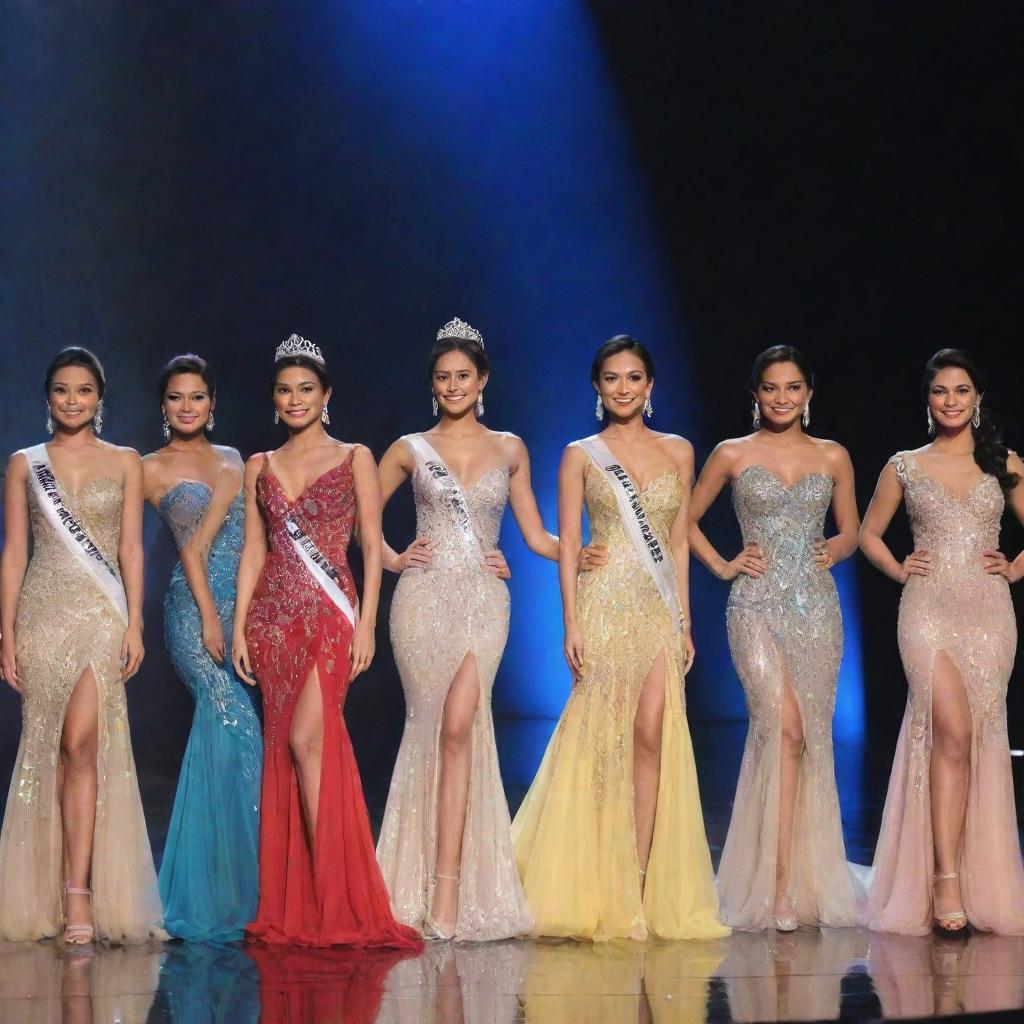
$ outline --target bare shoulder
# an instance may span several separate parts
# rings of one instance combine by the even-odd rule
[[[581,469],[586,466],[589,458],[581,443],[584,439],[580,439],[569,443],[563,451],[562,461],[562,465],[567,468],[574,468]]]
[[[11,479],[22,479],[27,478],[28,468],[28,457],[25,451],[20,449],[13,452],[8,459],[7,472],[7,477]]]
[[[509,431],[491,431],[491,435],[502,452],[506,455],[509,462],[513,462],[527,451],[525,444],[519,436]]]
[[[245,463],[244,479],[247,486],[254,485],[256,479],[269,462],[268,453],[260,452],[252,455]]]
[[[346,445],[345,459],[352,457],[353,466],[363,468],[376,468],[376,461],[371,450],[365,444],[354,442]]]
[[[111,445],[107,446],[121,464],[125,470],[142,471],[142,459],[138,452],[133,448],[126,446]],[[106,445],[105,441],[101,443]]]
[[[716,445],[707,459],[707,465],[715,464],[727,469],[731,469],[751,447],[752,442],[750,437],[741,437],[722,440]]]
[[[221,459],[223,464],[232,466],[240,470],[244,469],[244,461],[239,451],[234,447],[222,445],[213,445],[214,450],[217,452]]]
[[[826,463],[831,470],[844,469],[852,464],[848,451],[842,444],[832,440],[815,438],[814,442],[824,456]]]
[[[694,451],[692,443],[686,438],[676,434],[660,434],[659,441],[677,457],[686,456],[692,459]]]
[[[1012,472],[1024,477],[1024,462],[1016,451],[1012,449],[1008,449],[1007,462],[1007,469]]]

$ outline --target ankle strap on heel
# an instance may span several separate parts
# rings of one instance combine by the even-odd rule
[[[934,880],[952,880],[958,878],[958,872],[951,872],[949,873],[936,873],[932,876]]]
[[[93,896],[93,892],[91,889],[74,887],[67,885],[64,890],[66,894]]]

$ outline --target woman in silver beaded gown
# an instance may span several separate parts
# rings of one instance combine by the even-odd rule
[[[509,618],[508,568],[497,546],[502,515],[508,502],[530,550],[556,561],[558,540],[544,529],[530,484],[529,454],[516,436],[490,430],[478,422],[490,365],[479,332],[457,318],[441,328],[427,365],[439,424],[431,431],[399,438],[379,463],[384,502],[411,476],[417,508],[417,540],[400,555],[385,545],[385,567],[401,574],[391,608],[391,640],[406,699],[406,725],[391,783],[378,848],[378,856],[397,919],[437,939],[492,940],[525,934],[533,926],[517,872],[510,839],[510,820],[498,765],[491,712],[491,691],[506,642]]]
[[[861,549],[882,572],[903,585],[897,635],[909,691],[877,844],[868,907],[868,926],[880,931],[925,935],[931,927],[964,935],[968,924],[1003,934],[1024,934],[1024,883],[1008,744],[1005,700],[1016,649],[1017,629],[1008,586],[1024,576],[1024,553],[1011,563],[998,551],[1000,520],[1006,504],[1024,523],[1024,462],[1002,445],[981,404],[983,385],[971,360],[958,349],[937,352],[925,369],[925,394],[932,443],[914,452],[899,452],[884,468],[861,531]],[[900,564],[882,538],[894,513],[905,501],[916,549]]]
[[[730,650],[745,694],[750,720],[732,817],[717,876],[723,922],[737,929],[793,931],[800,925],[852,926],[858,919],[858,888],[846,862],[835,778],[831,726],[844,637],[837,591],[828,569],[854,552],[858,525],[852,465],[841,445],[806,435],[813,381],[804,357],[792,346],[774,346],[755,359],[750,386],[754,396],[754,433],[719,444],[703,469],[691,502],[690,545],[697,557],[720,578],[733,581],[726,613]],[[701,518],[728,482],[745,547],[731,562],[720,556],[698,527]],[[838,532],[824,540],[825,519],[830,507]]]

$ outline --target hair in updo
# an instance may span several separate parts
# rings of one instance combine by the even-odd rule
[[[788,362],[796,365],[809,389],[814,389],[814,376],[807,358],[799,349],[791,345],[778,344],[770,347],[759,354],[755,359],[751,369],[748,385],[750,392],[756,392],[761,381],[765,370],[771,365]]]
[[[173,357],[162,369],[159,378],[159,401],[163,402],[170,380],[174,377],[179,375],[192,374],[201,377],[211,400],[216,397],[216,383],[214,373],[208,362],[200,356],[193,353],[188,353]]]
[[[479,375],[482,376],[490,373],[490,363],[483,344],[477,340],[457,337],[443,337],[436,340],[429,354],[427,365],[428,380],[432,381],[435,368],[437,363],[442,356],[453,351],[464,353],[474,365]]]
[[[106,383],[104,370],[98,358],[88,349],[78,346],[69,346],[60,351],[53,359],[47,368],[44,380],[44,392],[48,395],[55,375],[59,370],[69,366],[79,366],[89,370],[95,380],[100,399],[105,395]]]
[[[635,354],[643,363],[647,377],[653,381],[655,377],[655,369],[652,357],[644,345],[639,341],[628,335],[622,334],[613,337],[599,347],[592,363],[590,377],[592,383],[597,384],[604,364],[609,358],[623,352],[629,352]]]
[[[327,391],[331,386],[331,379],[325,366],[308,357],[299,355],[284,356],[275,362],[273,374],[273,383],[276,384],[278,377],[283,370],[292,367],[301,367],[310,371],[315,374],[323,390]]]
[[[1007,469],[1008,448],[1002,441],[1002,432],[992,420],[988,411],[983,405],[980,409],[980,425],[975,427],[972,421],[971,428],[975,445],[973,453],[975,462],[984,473],[994,476],[1005,493],[1011,490],[1019,483],[1020,475]],[[947,368],[960,368],[967,374],[978,393],[979,405],[985,388],[985,381],[971,357],[961,349],[946,348],[938,351],[926,363],[922,384],[923,394],[927,403],[930,388],[938,371]]]

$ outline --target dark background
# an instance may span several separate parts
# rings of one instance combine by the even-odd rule
[[[88,344],[106,361],[110,389],[104,437],[148,451],[161,444],[155,380],[160,364],[177,352],[197,350],[215,365],[221,385],[215,439],[249,453],[282,443],[270,420],[269,377],[274,346],[294,330],[322,344],[337,384],[331,407],[336,436],[368,443],[378,456],[395,437],[430,424],[423,362],[437,326],[457,314],[482,328],[494,363],[486,422],[521,434],[533,454],[535,485],[547,524],[554,528],[554,475],[561,446],[594,428],[587,369],[597,343],[623,330],[645,339],[659,364],[654,426],[691,436],[701,461],[716,441],[748,430],[747,366],[758,350],[781,341],[801,346],[817,369],[812,432],[844,442],[855,461],[861,510],[888,455],[926,442],[919,373],[927,356],[942,346],[965,346],[991,376],[985,396],[1013,443],[1024,445],[1019,336],[1023,295],[1020,210],[1023,6],[1009,3],[729,3],[659,6],[636,3],[375,3],[3,3],[0,214],[0,445],[11,451],[44,438],[43,367],[63,344]],[[514,626],[494,702],[507,719],[551,718],[565,699],[555,572],[527,554],[508,523]],[[870,755],[887,764],[906,695],[894,637],[899,590],[859,558],[844,571],[842,591],[854,666],[842,685],[864,708]],[[147,512],[147,660],[129,695],[139,773],[150,796],[170,791],[192,711],[162,652],[161,597],[173,556],[167,531]],[[385,790],[404,714],[385,629],[392,578],[386,581],[376,664],[351,695],[348,717],[371,803]],[[695,567],[692,592],[699,657],[687,689],[697,745],[704,722],[744,714],[724,637],[725,588]],[[6,779],[17,747],[19,704],[7,690],[0,697],[0,764]],[[507,740],[500,751],[511,781],[528,781],[541,749]],[[412,537],[412,507],[406,490],[388,508],[385,531],[397,545]],[[724,499],[711,515],[711,536],[730,551],[739,538]],[[1019,668],[1010,683],[1011,738],[1024,732]],[[1015,523],[1003,535],[1011,557],[1023,543]],[[891,534],[898,554],[909,541],[901,520]]]

